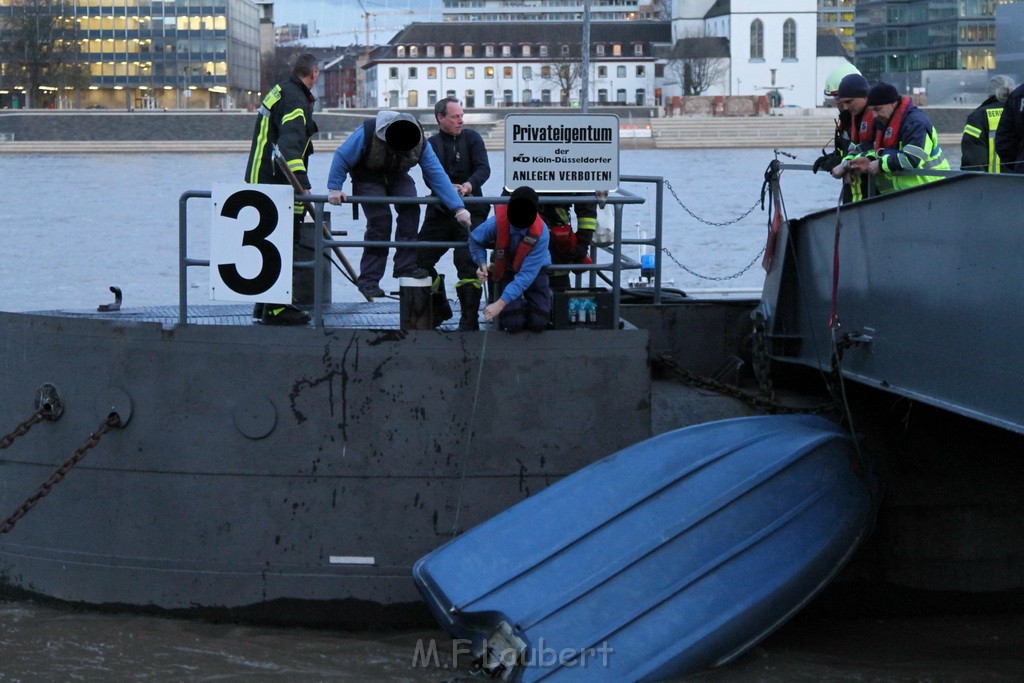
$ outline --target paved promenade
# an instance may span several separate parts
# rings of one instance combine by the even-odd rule
[[[248,152],[255,114],[247,111],[134,111],[79,110],[75,111],[0,111],[0,153],[59,153]],[[653,149],[780,147],[819,147],[830,141],[834,127],[834,109],[805,110],[795,109],[776,116],[729,117],[685,116],[650,118],[620,115],[622,148]],[[373,112],[355,111],[328,111],[315,114],[321,132],[315,144],[321,149],[332,149],[343,141],[357,124]],[[924,108],[938,128],[942,145],[959,144],[964,120],[972,108]],[[467,124],[481,132],[490,151],[504,148],[504,112],[477,115],[480,119]],[[430,114],[421,112],[420,119],[429,124]],[[537,109],[538,114],[557,111]]]

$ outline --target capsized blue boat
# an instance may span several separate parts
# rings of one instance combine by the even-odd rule
[[[567,477],[421,558],[413,567],[414,581],[442,627],[455,639],[453,652],[473,652],[483,670],[510,681],[649,681],[690,673],[728,662],[761,640],[796,612],[835,576],[869,529],[875,513],[876,488],[850,436],[825,418],[803,415],[734,418],[673,431],[633,445]]]

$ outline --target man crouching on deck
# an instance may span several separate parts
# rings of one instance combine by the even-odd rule
[[[548,229],[538,214],[539,201],[537,193],[530,187],[523,186],[513,190],[507,205],[496,205],[494,213],[470,233],[468,245],[471,256],[478,267],[477,275],[483,282],[490,278],[500,297],[485,307],[483,315],[488,322],[497,316],[500,329],[515,333],[524,329],[539,332],[547,328],[550,319],[552,295],[545,267],[551,264]],[[486,248],[494,248],[492,271],[488,271]]]

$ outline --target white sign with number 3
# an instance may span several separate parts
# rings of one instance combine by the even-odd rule
[[[212,187],[211,249],[210,254],[210,292],[212,300],[290,303],[292,299],[293,219],[294,190],[288,185],[232,183],[215,183]]]

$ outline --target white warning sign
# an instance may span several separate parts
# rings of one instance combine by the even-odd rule
[[[538,191],[551,192],[588,192],[617,190],[619,183],[619,118],[612,114],[581,114],[547,115],[511,114],[505,120],[505,188],[510,191],[522,186],[529,186]]]

